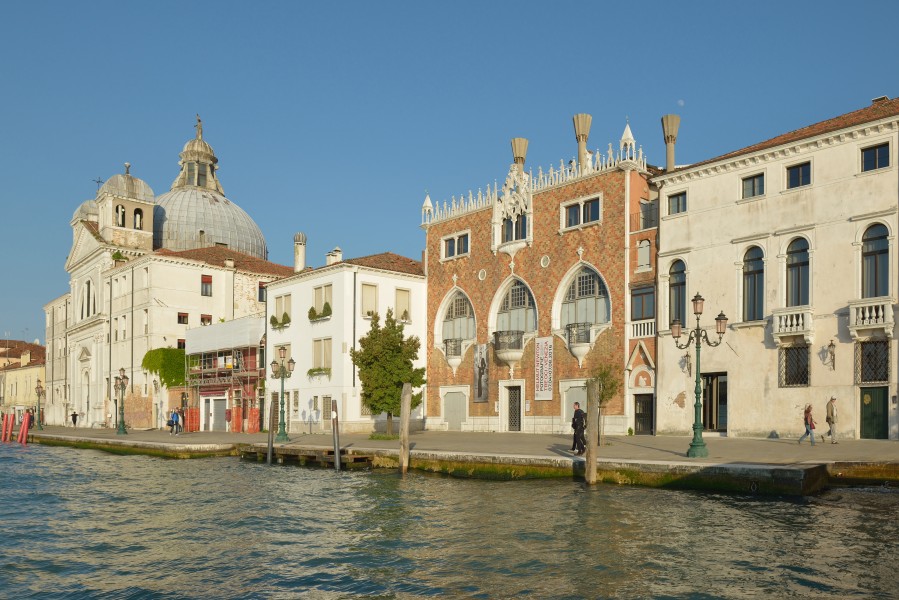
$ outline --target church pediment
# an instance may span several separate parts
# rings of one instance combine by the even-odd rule
[[[82,347],[78,355],[78,360],[82,362],[87,361],[91,359],[92,355],[90,351],[87,347]]]
[[[96,229],[96,223],[81,221],[74,226],[75,233],[73,245],[66,262],[65,267],[66,271],[70,272],[79,264],[93,255],[104,246],[100,240],[98,231]]]

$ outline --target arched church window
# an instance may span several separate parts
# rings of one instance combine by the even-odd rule
[[[116,226],[121,227],[125,227],[125,207],[122,205],[116,205]]]
[[[141,209],[135,209],[134,214],[134,229],[139,230],[143,230],[143,214]]]

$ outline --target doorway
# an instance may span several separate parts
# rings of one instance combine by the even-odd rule
[[[461,392],[447,392],[444,396],[444,419],[447,424],[447,430],[452,431],[461,431],[462,423],[465,419],[466,399],[465,395]]]
[[[634,433],[637,435],[652,435],[654,432],[654,394],[635,394],[635,420]]]
[[[862,387],[860,391],[860,438],[865,439],[888,439],[888,387]]]
[[[521,431],[521,386],[512,386],[507,388],[508,400],[508,431]]]
[[[726,373],[715,373],[711,374],[702,374],[703,404],[702,409],[703,429],[709,431],[727,432],[727,406],[728,386]]]

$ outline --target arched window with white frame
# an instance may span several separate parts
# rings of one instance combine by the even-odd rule
[[[591,342],[590,333],[595,325],[608,323],[610,319],[610,307],[608,291],[602,279],[592,268],[585,266],[578,271],[569,284],[561,305],[560,324],[566,331],[570,343]]]
[[[809,305],[809,244],[804,238],[796,238],[788,246],[786,258],[786,299],[788,307]]]
[[[862,298],[869,298],[889,296],[889,252],[888,229],[882,224],[874,224],[865,231],[862,241]]]
[[[764,319],[764,257],[762,249],[757,246],[753,246],[744,253],[743,268],[743,321],[757,321]]]

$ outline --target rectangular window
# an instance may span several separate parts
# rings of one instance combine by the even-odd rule
[[[594,198],[583,203],[583,217],[582,222],[586,224],[587,223],[595,222],[599,220],[599,198]]]
[[[212,324],[212,316],[207,314],[202,314],[201,317],[201,321],[200,321],[202,326],[207,326]]]
[[[764,195],[764,174],[758,174],[742,179],[742,197],[743,199]]]
[[[406,322],[410,321],[411,314],[410,295],[410,290],[402,289],[396,289],[395,308],[396,313],[395,317],[399,320]]]
[[[456,234],[443,240],[443,258],[446,259],[460,256],[467,255],[469,251],[469,233],[464,233],[462,234]]]
[[[889,166],[889,144],[885,143],[862,150],[862,171],[864,172],[883,168]]]
[[[780,387],[806,387],[810,385],[810,347],[806,345],[801,346],[783,347],[780,351]]]
[[[798,187],[805,186],[810,184],[810,162],[806,162],[801,164],[792,166],[787,168],[787,188],[792,189]]]
[[[277,296],[275,299],[275,310],[274,315],[279,322],[284,320],[284,315],[287,315],[288,319],[292,317],[291,306],[291,294],[286,294],[281,296]]]
[[[687,192],[682,192],[668,196],[669,214],[677,214],[686,212],[687,208]]]
[[[316,313],[320,315],[323,314],[325,302],[333,311],[332,290],[332,285],[330,284],[315,287],[313,291],[314,293],[313,304]]]
[[[856,343],[856,384],[886,383],[890,382],[890,342],[886,340],[874,340],[872,341],[860,342]]]
[[[361,314],[364,316],[370,316],[378,311],[377,300],[377,286],[372,284],[362,284],[361,288],[362,292]]]
[[[186,340],[184,339],[178,339],[177,342],[177,348],[180,349],[186,349]]]
[[[201,275],[201,296],[212,296],[212,275]]]
[[[188,313],[178,313],[177,322],[178,324],[182,324],[187,325],[188,323]]]
[[[654,288],[650,287],[636,289],[631,292],[631,301],[632,309],[631,320],[636,321],[654,318],[655,314],[654,309]]]
[[[526,239],[527,235],[527,217],[524,213],[514,218],[508,218],[503,221],[502,238],[502,243]]]
[[[565,207],[566,217],[565,224],[566,222],[566,227],[574,227],[580,224],[580,206],[576,204]]]
[[[332,341],[330,337],[323,339],[313,340],[313,368],[326,368],[330,369],[332,365],[331,358]]]
[[[266,282],[259,282],[258,287],[258,293],[257,300],[260,302],[265,302],[267,297],[266,288]]]

